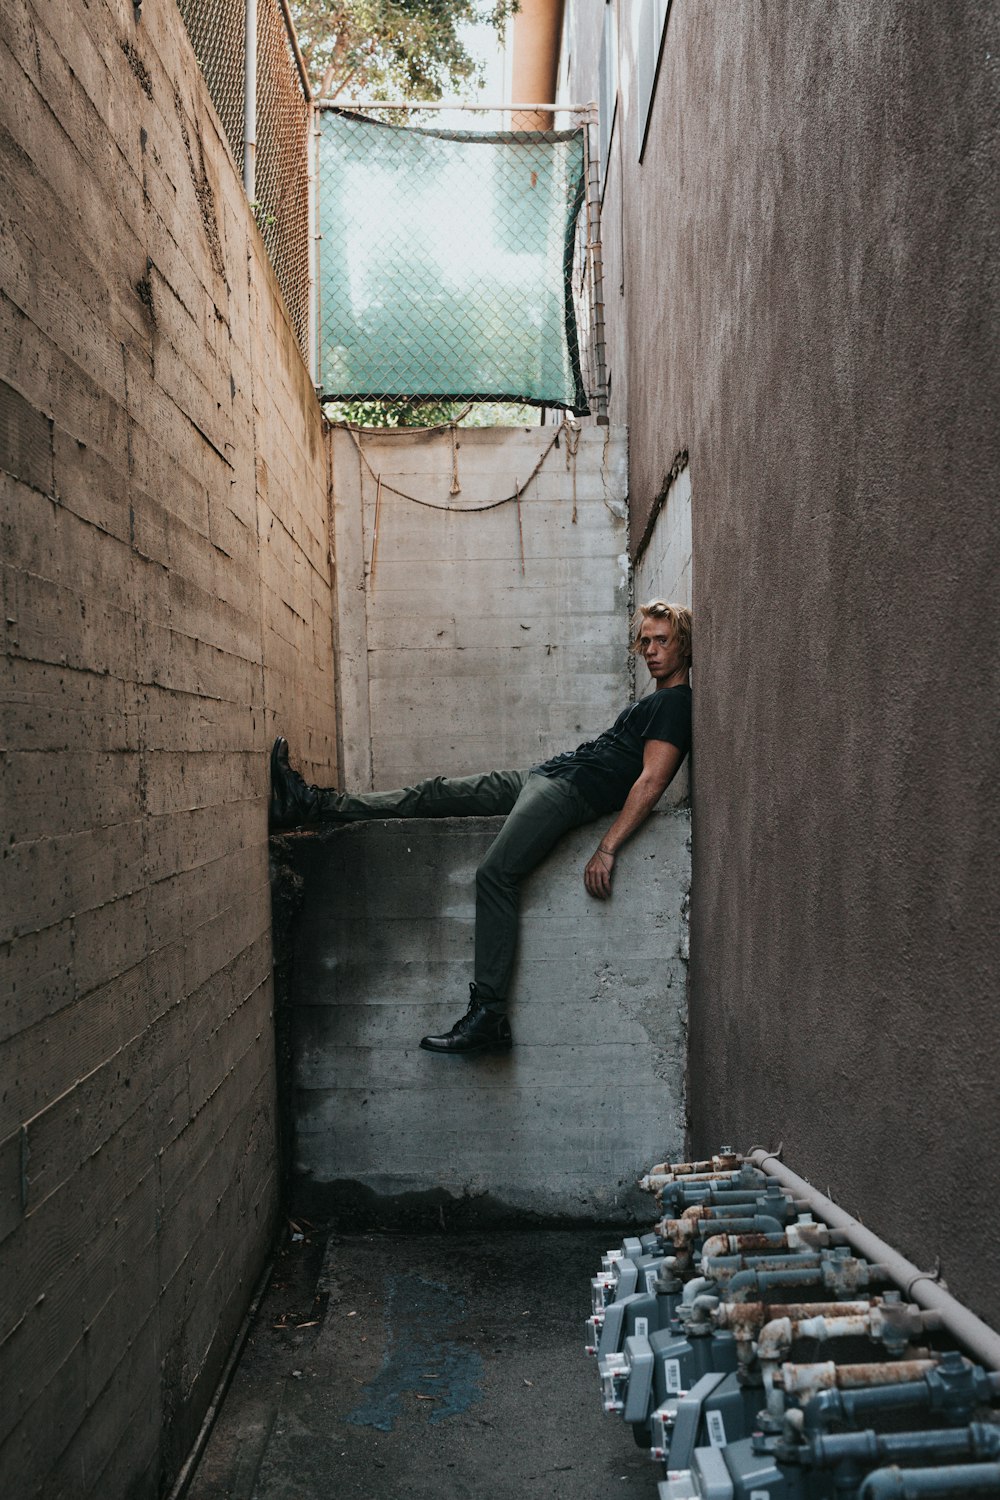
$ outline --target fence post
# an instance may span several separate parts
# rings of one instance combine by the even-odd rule
[[[586,209],[587,248],[590,265],[590,291],[592,336],[597,390],[593,392],[596,408],[595,418],[597,425],[608,426],[608,404],[606,374],[605,328],[603,278],[603,259],[601,234],[600,170],[598,157],[593,148],[592,133],[597,117],[597,105],[590,105],[583,116],[587,187]]]
[[[244,139],[244,189],[252,205],[256,200],[257,93],[257,0],[246,0],[245,19]]]
[[[318,387],[320,382],[319,362],[320,302],[319,271],[320,240],[319,209],[319,186],[320,116],[314,100],[309,100],[308,155],[309,168],[308,221],[308,270],[309,284],[308,307],[308,363],[313,384]]]

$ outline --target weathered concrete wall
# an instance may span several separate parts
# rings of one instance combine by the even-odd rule
[[[634,566],[634,594],[637,605],[658,598],[692,607],[693,577],[692,532],[692,493],[690,469],[685,465],[666,485],[658,505],[651,515]],[[690,801],[693,753],[685,761],[667,792],[668,799],[673,802]]]
[[[335,774],[325,465],[319,414],[245,199],[173,4],[144,6],[140,25],[126,0],[46,6],[11,0],[0,38],[0,484],[4,662],[0,754],[4,830],[0,906],[0,1492],[11,1497],[156,1496],[190,1445],[267,1252],[276,1208],[274,1079],[263,753],[275,721],[294,734],[317,772]]]
[[[588,427],[574,436],[549,427],[525,429],[470,429],[457,432],[454,452],[450,433],[364,435],[356,442],[347,430],[331,430],[336,547],[344,777],[351,790],[386,789],[431,774],[469,774],[487,768],[528,766],[605,729],[628,699],[625,433]],[[514,494],[522,485],[521,503],[494,503]],[[461,492],[451,494],[456,473]]]
[[[924,1265],[940,1255],[953,1290],[1000,1323],[1000,1249],[992,1232],[1000,1142],[995,1080],[1000,1064],[995,1008],[997,873],[995,796],[987,758],[997,719],[994,587],[1000,454],[997,309],[1000,11],[986,0],[947,6],[920,0],[787,7],[688,0],[671,8],[645,160],[637,164],[634,33],[621,3],[621,134],[612,147],[605,234],[614,421],[629,421],[633,545],[678,453],[689,451],[693,498],[696,641],[692,1035],[694,1146],[784,1140],[786,1158]],[[577,5],[570,21],[586,29],[595,8]],[[571,93],[589,98],[587,78],[575,76]],[[574,59],[585,59],[582,31],[571,38]]]
[[[465,1008],[472,961],[474,868],[500,823],[493,819],[383,822],[282,841],[304,883],[304,907],[295,928],[290,998],[295,1110],[294,1187],[304,1212],[386,1222],[399,1212],[432,1223],[536,1214],[558,1219],[627,1216],[635,1209],[634,1179],[649,1155],[680,1148],[684,1129],[685,917],[690,868],[686,809],[658,814],[618,862],[614,900],[605,906],[586,897],[581,874],[596,837],[592,827],[569,837],[526,885],[512,1016],[517,1044],[509,1057],[464,1062],[419,1051],[420,1035],[449,1026]],[[624,431],[588,427],[575,434],[550,428],[470,430],[451,433],[362,435],[331,431],[345,785],[386,788],[428,775],[527,765],[606,729],[633,692],[628,642]]]
[[[693,607],[692,491],[690,468],[686,466],[670,480],[659,506],[651,517],[648,532],[636,557],[634,571],[636,600],[640,603],[652,598],[659,598]]]
[[[286,855],[304,879],[304,904],[295,929],[293,1039],[296,1121],[294,1191],[304,1213],[439,1225],[508,1218],[611,1219],[650,1209],[634,1183],[646,1164],[681,1149],[684,1130],[688,813],[676,809],[654,814],[617,862],[614,896],[605,904],[586,896],[581,873],[594,845],[596,824],[572,833],[525,883],[520,944],[510,1012],[516,1045],[509,1055],[468,1059],[441,1057],[419,1050],[419,1036],[448,1027],[465,1008],[472,961],[475,866],[500,826],[501,819],[380,822],[285,838]]]

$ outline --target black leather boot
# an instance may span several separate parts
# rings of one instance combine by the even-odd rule
[[[470,987],[470,1002],[466,1014],[457,1021],[448,1032],[440,1036],[426,1036],[421,1039],[420,1047],[429,1051],[450,1054],[468,1054],[489,1051],[508,1051],[512,1046],[512,1036],[509,1021],[504,1013],[490,1010],[478,996],[474,983]]]
[[[275,741],[271,751],[270,768],[269,829],[277,831],[316,821],[320,816],[319,789],[314,785],[307,784],[302,776],[290,766],[287,740],[279,736]]]

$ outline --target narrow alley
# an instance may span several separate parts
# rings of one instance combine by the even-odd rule
[[[635,1445],[629,1427],[602,1414],[596,1361],[584,1353],[584,1322],[590,1311],[589,1283],[604,1250],[620,1241],[620,1230],[325,1236],[307,1229],[282,1248],[214,1428],[187,1491],[188,1500],[442,1500],[509,1500],[517,1496],[569,1500],[650,1500],[652,1473],[648,1454]]]
[[[224,0],[3,0],[0,73],[0,1500],[653,1500],[870,1500],[894,1492],[896,1387],[917,1411],[910,1450],[960,1496],[1000,1489],[1000,1026],[1000,835],[993,749],[1000,710],[996,565],[1000,544],[1000,7],[995,0]],[[497,82],[486,100],[461,35],[474,12]]]

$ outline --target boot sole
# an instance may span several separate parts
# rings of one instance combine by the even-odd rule
[[[429,1043],[427,1039],[422,1039],[419,1044],[421,1049],[440,1055],[459,1056],[467,1056],[493,1052],[509,1052],[512,1048],[512,1041],[493,1042],[477,1044],[459,1048],[447,1046],[436,1046]]]

